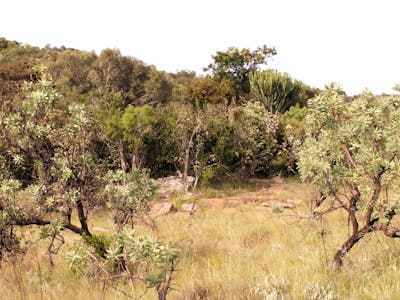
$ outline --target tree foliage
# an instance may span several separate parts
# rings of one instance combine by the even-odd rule
[[[4,187],[10,186],[1,192],[2,203],[0,209],[4,219],[2,234],[8,231],[12,233],[15,226],[59,224],[58,229],[69,229],[78,234],[90,234],[87,222],[87,211],[95,202],[95,188],[98,184],[97,172],[101,166],[97,161],[96,153],[93,146],[93,132],[89,131],[91,120],[82,106],[77,104],[70,106],[68,112],[62,112],[64,121],[60,122],[60,111],[56,107],[62,97],[53,89],[51,81],[47,74],[38,69],[41,79],[36,83],[27,83],[24,87],[26,95],[23,99],[20,108],[14,107],[12,111],[4,112],[0,115],[0,122],[4,128],[2,132],[5,149],[0,155],[5,163],[2,178]],[[24,205],[20,196],[25,190],[33,205]],[[80,225],[74,225],[71,218],[75,212]],[[53,241],[59,236],[59,232],[52,232]],[[53,212],[55,216],[49,217],[47,212]],[[2,251],[8,247],[2,244]],[[19,239],[14,235],[15,240]]]
[[[372,232],[381,231],[387,236],[395,238],[400,237],[400,229],[397,216],[400,206],[400,200],[395,193],[389,192],[397,187],[400,168],[400,161],[398,153],[400,146],[399,134],[400,130],[400,97],[396,96],[375,97],[367,91],[351,101],[347,101],[342,91],[334,86],[330,86],[321,95],[310,100],[307,117],[307,136],[299,153],[299,170],[303,179],[310,180],[321,193],[321,197],[316,201],[314,213],[319,217],[336,210],[344,210],[348,216],[350,227],[350,235],[335,254],[334,263],[338,268],[342,265],[344,257],[360,239]]]
[[[235,121],[236,122],[235,131],[237,138],[237,142],[240,146],[238,150],[241,160],[240,166],[244,174],[254,175],[256,173],[269,174],[272,160],[276,154],[278,149],[277,133],[279,125],[279,116],[271,113],[259,102],[250,103],[238,108],[234,111]]]
[[[286,73],[281,73],[271,70],[259,71],[250,73],[249,78],[251,95],[258,101],[262,103],[269,112],[274,113],[284,113],[290,106],[295,105],[298,100],[298,95],[301,89],[300,83],[298,81],[294,80]]]
[[[149,209],[148,202],[154,194],[155,188],[147,175],[137,170],[128,174],[123,171],[116,172],[108,171],[107,159],[99,151],[99,137],[93,128],[95,124],[91,111],[83,103],[71,103],[66,112],[63,108],[61,95],[55,91],[50,77],[40,65],[35,70],[38,75],[38,81],[26,83],[21,101],[8,103],[0,112],[0,123],[3,128],[1,132],[0,159],[0,260],[9,255],[14,256],[26,250],[22,241],[31,243],[30,238],[24,238],[23,227],[35,225],[40,227],[39,239],[49,239],[48,254],[52,264],[52,254],[57,253],[64,240],[62,232],[66,229],[82,236],[86,256],[79,258],[78,253],[73,256],[74,265],[78,261],[84,265],[86,258],[95,258],[100,270],[102,262],[106,264],[118,258],[117,270],[110,269],[123,279],[126,274],[132,274],[129,269],[142,263],[144,269],[139,268],[135,274],[147,282],[149,288],[155,287],[161,299],[165,299],[169,289],[178,256],[177,250],[168,243],[147,237],[123,239],[123,228],[128,225],[135,226],[139,220],[145,221]],[[113,211],[119,236],[114,237],[115,241],[92,234],[89,224],[90,211],[94,208],[103,206],[106,202]],[[126,109],[121,122],[127,134],[132,134],[140,141],[140,132],[147,133],[143,129],[151,115],[152,108],[144,106],[142,110]],[[139,145],[138,140],[128,140],[135,145]],[[148,279],[155,271],[154,279]],[[135,253],[142,247],[142,252]],[[138,255],[134,260],[133,253]],[[154,225],[146,220],[147,224]]]
[[[249,82],[249,73],[257,70],[259,66],[267,63],[268,59],[277,53],[275,48],[270,48],[264,45],[252,51],[250,49],[246,48],[241,49],[233,47],[230,48],[226,51],[219,51],[214,55],[212,56],[213,62],[208,65],[205,71],[210,71],[215,79],[218,81],[227,80],[231,83],[236,93],[237,98],[242,95],[249,93],[250,89]]]
[[[123,139],[127,144],[128,147],[131,151],[131,170],[136,169],[140,167],[141,163],[140,155],[140,151],[143,146],[143,141],[144,137],[150,133],[155,122],[154,112],[152,107],[148,105],[143,106],[139,107],[128,106],[125,110],[120,121],[121,126],[120,126],[123,131]]]

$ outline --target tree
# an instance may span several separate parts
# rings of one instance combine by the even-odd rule
[[[250,175],[257,173],[261,173],[265,175],[270,175],[271,160],[275,157],[278,149],[277,132],[279,124],[279,116],[271,113],[259,102],[250,102],[245,105],[238,107],[233,111],[235,122],[236,148],[241,160],[239,165],[243,174]]]
[[[234,96],[234,92],[227,81],[217,82],[210,77],[200,77],[194,79],[187,85],[188,93],[186,100],[194,105],[197,110],[200,110],[205,108],[207,104],[225,104],[225,106],[229,104]]]
[[[102,273],[101,280],[112,281],[116,279],[132,280],[140,280],[146,283],[146,288],[156,288],[160,299],[165,299],[171,288],[172,275],[175,271],[179,256],[179,252],[173,244],[145,236],[136,237],[132,231],[127,231],[128,224],[132,227],[140,221],[148,222],[149,202],[156,189],[148,175],[138,170],[128,174],[123,171],[107,171],[107,160],[99,156],[97,150],[97,134],[94,121],[84,104],[74,103],[68,106],[68,111],[60,109],[62,97],[54,89],[52,80],[42,67],[37,67],[39,81],[25,84],[21,102],[9,103],[0,110],[0,182],[0,261],[7,255],[14,256],[25,253],[21,239],[30,244],[34,242],[28,237],[24,237],[24,227],[39,226],[40,231],[39,238],[50,240],[47,251],[52,265],[52,255],[57,253],[64,241],[62,230],[68,230],[82,236],[81,243],[73,249],[69,258],[69,267],[74,270],[92,269],[97,275]],[[106,202],[113,211],[118,233],[111,239],[104,236],[92,234],[89,228],[89,218],[91,209]],[[136,124],[146,124],[147,115],[131,109],[122,118],[128,129],[135,125],[134,130],[140,130]],[[84,274],[96,278],[90,271],[86,270]]]
[[[112,92],[126,93],[130,91],[131,87],[131,79],[133,67],[132,59],[121,55],[119,50],[113,49],[104,49],[93,64],[92,70],[89,74],[89,77],[93,85],[101,89],[103,93]]]
[[[201,184],[204,185],[210,184],[214,180],[218,179],[227,175],[230,171],[234,172],[235,170],[234,165],[239,162],[240,158],[238,154],[238,141],[235,137],[235,123],[231,119],[231,114],[229,109],[223,104],[208,104],[203,115],[204,129],[202,150],[198,158],[198,173],[200,174]]]
[[[87,93],[94,88],[93,84],[90,81],[89,75],[93,64],[97,58],[96,54],[93,52],[88,52],[73,50],[65,50],[57,56],[56,60],[49,64],[48,72],[52,74],[53,80],[57,88],[63,95],[71,98],[71,100],[75,99],[80,96]]]
[[[149,68],[147,81],[144,84],[144,89],[145,93],[140,101],[148,104],[155,105],[159,103],[166,103],[170,100],[172,93],[172,82],[169,75],[167,73],[159,71],[153,66]]]
[[[111,92],[99,98],[93,106],[96,122],[96,126],[99,130],[99,134],[102,140],[106,143],[107,147],[113,158],[119,158],[119,162],[120,168],[124,171],[128,171],[129,168],[125,153],[124,132],[121,122],[122,115],[124,114],[125,104],[122,96],[118,93]]]
[[[51,241],[48,251],[50,256],[54,251],[55,241],[64,242],[59,232],[64,229],[68,229],[80,235],[85,234],[90,236],[87,220],[87,212],[95,203],[96,199],[95,194],[99,179],[98,175],[102,166],[97,159],[93,143],[94,132],[90,131],[92,123],[83,106],[77,104],[69,106],[68,111],[60,111],[57,107],[61,97],[53,88],[53,82],[40,66],[37,70],[40,80],[36,83],[27,83],[24,87],[25,95],[20,106],[13,106],[12,110],[7,113],[1,111],[0,122],[2,126],[3,150],[0,154],[5,169],[1,177],[0,204],[1,217],[0,222],[0,257],[4,251],[13,253],[18,247],[18,239],[13,228],[31,225],[43,225],[41,236],[45,238],[49,237]],[[27,192],[32,202],[32,206],[23,204],[20,197],[20,192]],[[75,225],[72,217],[74,213],[80,225]]]
[[[316,201],[314,210],[315,216],[320,217],[337,210],[342,210],[347,214],[350,226],[350,235],[339,248],[334,257],[334,265],[340,269],[347,253],[368,233],[382,231],[387,237],[400,238],[400,229],[398,217],[400,205],[400,196],[394,192],[390,192],[397,185],[400,171],[400,159],[399,155],[400,143],[400,96],[375,97],[367,91],[351,101],[347,101],[342,91],[336,87],[331,85],[320,95],[308,101],[307,128],[307,136],[299,153],[298,167],[302,178],[311,181],[321,193],[321,197]]]
[[[297,104],[293,106],[282,115],[280,119],[280,128],[279,132],[280,136],[280,140],[279,147],[280,147],[279,154],[274,162],[278,168],[279,168],[287,174],[297,174],[297,154],[305,139],[306,133],[306,124],[305,120],[307,115],[308,107],[301,107]]]
[[[31,70],[31,65],[35,64],[43,55],[38,48],[27,45],[22,45],[15,41],[9,41],[1,37],[0,42],[0,102],[3,103],[12,99],[17,95],[19,95],[22,91],[23,82],[35,78],[35,73]]]
[[[258,70],[259,66],[267,63],[269,58],[276,54],[275,48],[269,48],[265,45],[252,51],[247,48],[240,49],[232,47],[225,52],[219,51],[214,55],[212,56],[213,60],[204,70],[207,71],[211,71],[212,74],[217,81],[227,80],[230,82],[236,93],[236,99],[239,100],[240,96],[249,93],[250,89],[248,76],[250,72]]]
[[[251,94],[254,98],[256,100],[262,103],[269,112],[274,113],[279,113],[283,114],[289,107],[296,104],[299,93],[301,89],[300,83],[298,81],[294,80],[286,73],[281,73],[271,70],[259,71],[249,73],[249,78]]]
[[[143,107],[138,107],[128,106],[125,110],[120,121],[122,126],[120,126],[123,131],[123,139],[127,144],[131,151],[131,170],[138,169],[141,164],[140,156],[140,151],[143,145],[143,140],[145,136],[149,134],[156,120],[155,119],[154,112],[152,107],[148,105],[141,106]]]

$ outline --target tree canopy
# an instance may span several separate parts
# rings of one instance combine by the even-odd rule
[[[238,98],[244,94],[248,94],[250,90],[249,81],[249,73],[258,70],[261,65],[267,64],[268,59],[277,54],[275,48],[270,48],[264,45],[252,51],[250,49],[246,48],[241,49],[233,47],[230,48],[226,51],[219,51],[214,55],[212,56],[213,60],[204,70],[206,71],[210,71],[214,78],[219,81],[224,80],[228,80],[236,92],[236,97]]]
[[[342,91],[335,86],[330,86],[319,96],[309,100],[306,128],[307,136],[299,153],[299,170],[302,178],[310,180],[321,193],[321,197],[316,201],[314,213],[318,216],[322,216],[336,210],[344,210],[348,216],[350,224],[350,235],[340,247],[334,258],[335,266],[340,267],[345,256],[360,239],[372,232],[381,231],[388,237],[400,238],[400,224],[397,216],[400,208],[400,198],[395,194],[388,192],[398,185],[398,180],[400,173],[400,159],[399,155],[400,143],[399,135],[400,129],[400,96],[377,97],[366,91],[351,101],[347,101]]]

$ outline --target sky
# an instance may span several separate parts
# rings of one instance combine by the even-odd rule
[[[164,71],[192,70],[202,75],[202,68],[210,63],[216,51],[224,51],[231,47],[255,49],[263,44],[276,48],[278,54],[269,62],[268,67],[285,72],[311,86],[321,88],[332,82],[340,83],[348,95],[356,94],[367,88],[375,94],[390,93],[395,83],[400,83],[400,41],[399,37],[400,23],[400,1],[396,0],[203,0],[68,0],[3,0],[1,4],[0,37],[42,47],[48,44],[57,47],[62,46],[99,53],[106,48],[118,48],[123,55],[133,56]]]

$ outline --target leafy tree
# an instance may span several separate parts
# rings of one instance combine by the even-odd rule
[[[196,73],[193,71],[182,70],[175,73],[171,74],[173,80],[172,99],[175,101],[181,102],[185,102],[188,98],[188,87],[192,80],[196,78]]]
[[[131,88],[131,78],[133,66],[131,59],[121,55],[119,50],[113,49],[104,49],[93,64],[92,71],[88,74],[91,81],[96,87],[100,88],[103,93],[112,92],[127,93]]]
[[[173,140],[175,138],[178,155],[177,160],[178,158],[179,165],[184,181],[185,181],[192,166],[193,166],[191,158],[193,158],[193,152],[196,146],[196,137],[200,134],[203,125],[201,117],[196,112],[195,108],[190,104],[171,102],[168,106],[168,110],[172,117],[170,125],[171,127],[169,132],[173,135]]]
[[[125,107],[125,101],[119,93],[110,92],[97,100],[95,105],[92,106],[96,120],[96,126],[99,130],[99,134],[107,146],[108,150],[113,158],[119,158],[119,163],[121,170],[128,171],[129,167],[126,156],[126,149],[127,147],[124,142],[124,131],[122,127],[121,120]],[[111,165],[118,165],[117,161],[112,161]]]
[[[132,280],[140,279],[146,283],[148,288],[156,288],[160,299],[165,299],[171,288],[172,276],[180,254],[173,244],[148,237],[137,237],[124,229],[128,225],[132,226],[143,219],[149,210],[148,203],[156,189],[146,174],[137,170],[128,174],[124,171],[110,172],[105,176],[107,164],[97,153],[96,132],[93,119],[84,105],[76,103],[69,105],[67,112],[59,109],[62,98],[54,89],[51,79],[41,68],[36,68],[40,79],[35,83],[27,83],[24,88],[25,93],[21,102],[10,103],[10,111],[0,110],[0,123],[3,129],[0,133],[0,232],[0,260],[7,255],[15,256],[25,250],[20,242],[23,238],[23,227],[35,225],[40,227],[39,239],[49,239],[48,253],[50,260],[64,242],[62,231],[67,229],[83,237],[81,243],[73,249],[69,262],[71,269],[83,271],[88,265],[97,273],[85,273],[95,278],[101,271],[105,280],[113,280],[117,278]],[[93,207],[102,203],[98,198],[103,198],[114,212],[118,234],[112,239],[92,234],[89,228],[88,218]],[[137,125],[143,125],[152,108],[146,106],[137,110],[128,108],[120,122],[128,128],[141,131]],[[18,169],[24,170],[28,168],[29,174],[22,183]]]
[[[196,110],[201,110],[205,108],[209,104],[225,104],[226,107],[231,102],[234,97],[234,91],[226,80],[219,82],[216,81],[210,77],[199,77],[192,80],[187,86],[187,96],[185,100],[195,106]]]
[[[250,73],[249,78],[251,94],[255,99],[257,101],[262,102],[266,109],[272,113],[284,113],[290,106],[295,105],[298,99],[298,95],[301,89],[300,83],[298,81],[294,80],[286,73],[281,73],[271,70],[259,71]]]
[[[206,71],[210,71],[217,81],[228,80],[232,85],[236,93],[237,101],[242,95],[250,92],[249,79],[249,73],[257,70],[260,65],[266,64],[269,58],[276,54],[275,48],[269,48],[265,45],[252,51],[247,48],[240,49],[232,47],[225,51],[219,51],[214,55],[212,56],[213,60],[204,70]]]
[[[96,54],[93,52],[88,52],[73,50],[65,50],[56,57],[55,61],[50,61],[48,71],[52,75],[55,86],[65,97],[71,98],[71,102],[77,99],[82,95],[87,94],[94,88],[93,84],[90,80],[89,75],[91,72],[93,65],[97,58]]]
[[[138,169],[134,169],[131,173],[127,173],[121,170],[113,171],[108,171],[105,177],[106,185],[103,193],[108,207],[114,210],[115,220],[118,232],[123,229],[127,225],[131,225],[131,227],[138,223],[146,223],[143,216],[146,216],[150,210],[149,202],[155,193],[156,191],[156,187],[146,173]]]
[[[117,233],[115,241],[109,242],[98,236],[85,237],[86,244],[78,241],[68,254],[69,268],[79,275],[96,276],[92,274],[102,273],[101,281],[109,282],[120,279],[132,280],[140,280],[146,283],[148,288],[156,288],[159,299],[164,300],[171,289],[172,275],[176,270],[179,257],[179,252],[174,244],[146,236],[136,236],[133,227],[137,223],[148,222],[143,218],[150,212],[148,203],[156,191],[155,186],[147,174],[139,170],[135,170],[130,173],[119,171],[109,171],[105,177],[107,184],[102,194],[106,199],[108,207],[114,211],[114,218],[117,228]],[[128,224],[133,228],[127,230]]]
[[[48,254],[52,253],[55,239],[62,241],[59,232],[63,229],[68,229],[76,233],[91,235],[87,222],[87,212],[95,203],[95,186],[98,186],[98,173],[103,165],[97,163],[96,154],[92,145],[93,132],[88,131],[91,127],[91,120],[81,105],[70,106],[68,111],[63,113],[63,118],[60,118],[61,111],[56,108],[61,97],[53,88],[53,84],[47,74],[38,69],[40,80],[35,84],[31,83],[25,85],[26,96],[23,100],[20,107],[15,107],[11,113],[0,115],[0,122],[3,128],[2,132],[5,149],[0,154],[8,171],[2,174],[2,189],[0,193],[2,220],[1,240],[5,237],[11,244],[19,238],[12,233],[15,226],[40,225],[48,225],[42,229],[42,237],[52,237]],[[29,194],[34,206],[25,206],[21,203],[20,194],[25,190]],[[73,224],[72,216],[75,212],[79,225]],[[18,178],[25,179],[23,186]],[[48,216],[49,211],[54,213],[53,217]],[[2,251],[9,248],[3,244]]]
[[[132,72],[130,80],[130,89],[128,95],[127,93],[127,98],[131,100],[129,103],[138,104],[142,105],[146,103],[146,98],[145,100],[146,92],[146,88],[145,86],[146,82],[149,78],[150,67],[146,66],[143,62],[135,58],[130,58],[132,65]]]
[[[146,236],[137,236],[133,230],[122,229],[119,233],[116,240],[108,247],[105,258],[97,257],[88,251],[87,245],[80,243],[76,243],[67,256],[69,268],[79,276],[84,275],[94,277],[101,273],[100,280],[113,286],[113,282],[123,280],[133,281],[138,280],[146,283],[146,289],[155,288],[157,292],[159,300],[166,300],[168,294],[172,288],[173,273],[177,271],[176,266],[179,261],[179,251],[174,244]],[[125,295],[134,297],[134,295],[129,295],[132,291],[124,292]],[[125,266],[120,271],[122,261]],[[121,292],[120,288],[116,289]]]
[[[230,110],[226,108],[225,104],[208,104],[204,114],[204,137],[203,148],[199,158],[199,170],[201,182],[202,185],[207,185],[213,181],[225,176],[231,172],[235,172],[236,171],[234,166],[238,164],[240,159],[238,153],[237,140],[235,134],[235,122],[232,122]]]
[[[146,168],[150,169],[152,177],[162,177],[177,173],[175,172],[181,168],[180,163],[180,155],[179,151],[180,147],[179,142],[180,139],[177,132],[177,123],[178,111],[175,111],[175,107],[178,106],[176,102],[172,101],[165,106],[162,106],[155,108],[155,122],[152,131],[145,138],[143,153],[144,151],[146,158]]]
[[[270,174],[271,161],[275,156],[276,152],[278,149],[277,132],[279,124],[279,116],[271,113],[259,102],[250,103],[236,108],[233,112],[235,120],[236,150],[240,158],[241,173],[253,175],[256,173]]]
[[[344,94],[340,89],[334,86],[330,86],[320,95],[310,100],[308,104],[307,125],[307,136],[300,151],[298,164],[301,177],[311,181],[321,193],[322,197],[316,200],[314,213],[318,218],[337,210],[342,210],[347,214],[350,226],[350,235],[339,248],[334,257],[334,263],[335,267],[341,267],[345,256],[360,240],[370,233],[380,231],[389,237],[400,238],[400,231],[398,216],[400,205],[400,199],[396,191],[400,169],[400,161],[398,153],[400,148],[400,96],[394,96],[376,97],[366,91],[351,101],[346,101]]]
[[[0,42],[0,101],[3,103],[11,100],[16,96],[22,94],[22,87],[24,82],[32,79],[36,79],[36,74],[32,71],[31,66],[38,63],[38,61],[42,58],[43,54],[41,53],[39,48],[21,44],[15,41],[9,41],[1,37]]]
[[[143,154],[145,140],[151,133],[156,122],[156,118],[152,107],[148,105],[140,106],[125,105],[122,96],[118,93],[111,92],[98,101],[98,106],[95,111],[101,136],[105,141],[110,152],[114,157],[118,157],[121,169],[125,171],[136,169],[143,164],[146,157]],[[130,156],[130,163],[127,161]]]
[[[203,115],[197,111],[195,105],[188,103],[184,103],[172,101],[164,107],[157,109],[158,120],[156,124],[156,130],[148,143],[152,146],[148,148],[152,154],[156,156],[155,162],[164,166],[173,167],[173,173],[179,170],[185,181],[189,173],[194,174],[196,166],[196,159],[202,147],[202,138],[204,134],[204,122]]]
[[[279,132],[280,136],[279,149],[280,147],[279,153],[274,163],[277,167],[287,174],[297,174],[297,154],[301,146],[304,142],[306,134],[306,119],[308,108],[306,107],[301,108],[298,104],[294,105],[282,115],[280,119]]]
[[[141,101],[148,104],[154,105],[160,103],[166,103],[171,100],[172,92],[173,87],[171,78],[167,73],[159,71],[154,67],[150,67],[147,80],[144,84],[144,89],[145,93]]]
[[[140,151],[143,146],[143,140],[151,131],[156,120],[155,119],[154,112],[152,107],[148,105],[141,106],[143,107],[138,107],[128,106],[125,110],[120,121],[122,126],[120,126],[123,131],[123,139],[127,144],[131,151],[131,170],[138,169],[141,164],[140,155]]]

